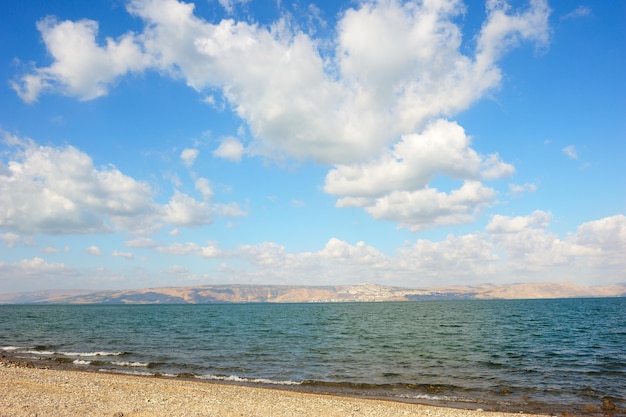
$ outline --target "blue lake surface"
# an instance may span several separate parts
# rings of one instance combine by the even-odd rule
[[[589,299],[352,303],[283,304],[123,305],[0,305],[0,353],[6,357],[54,366],[87,370],[226,381],[243,384],[258,384],[291,389],[345,394],[442,405],[514,411],[600,415],[603,399],[609,398],[618,407],[617,416],[626,408],[626,298]]]

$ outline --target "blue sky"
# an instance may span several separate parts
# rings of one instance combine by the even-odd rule
[[[626,66],[626,2],[461,0],[314,2],[250,1],[100,0],[75,4],[52,0],[0,4],[0,248],[0,292],[74,288],[107,289],[240,283],[273,284],[345,284],[366,282],[411,287],[554,281],[606,286],[626,281],[626,83],[623,70]]]

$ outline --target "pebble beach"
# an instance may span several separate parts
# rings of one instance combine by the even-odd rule
[[[342,416],[396,417],[405,416],[432,417],[530,417],[531,414],[494,412],[479,410],[466,410],[370,399],[355,398],[244,386],[164,378],[52,369],[40,369],[5,363],[0,363],[0,417],[96,416],[100,417],[197,416],[271,416],[275,417]]]

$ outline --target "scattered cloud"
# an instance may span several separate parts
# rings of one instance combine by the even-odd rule
[[[46,288],[47,282],[53,282],[57,283],[76,274],[76,271],[62,263],[50,263],[39,257],[35,257],[30,259],[25,259],[15,262],[6,262],[0,261],[0,283],[5,288],[16,288],[16,291],[24,291],[30,288]],[[21,285],[26,285],[22,289]]]
[[[398,250],[395,255],[386,255],[374,247],[362,242],[354,244],[332,237],[321,250],[314,252],[289,253],[282,245],[267,241],[257,245],[242,245],[230,250],[221,249],[215,241],[203,246],[192,243],[178,243],[156,249],[159,253],[176,256],[189,255],[222,260],[223,277],[217,271],[212,279],[224,282],[257,282],[278,284],[289,278],[298,277],[298,283],[306,284],[375,282],[415,287],[464,283],[468,284],[489,282],[497,278],[499,282],[516,282],[522,277],[527,281],[550,281],[580,276],[580,283],[593,284],[601,274],[613,272],[617,281],[622,271],[626,270],[626,261],[619,254],[626,250],[626,216],[618,215],[582,224],[575,232],[562,239],[549,231],[552,214],[538,210],[526,216],[494,216],[484,231],[459,236],[451,235],[440,241],[420,239]],[[255,268],[242,267],[240,262],[245,262]]]
[[[170,200],[165,206],[165,213],[164,218],[167,223],[177,226],[198,226],[213,223],[212,210],[207,202],[201,202],[194,199],[188,195],[175,190],[174,194]]]
[[[199,154],[199,152],[197,149],[185,148],[181,153],[180,157],[184,164],[189,167],[193,165],[195,161]]]
[[[421,134],[406,135],[378,159],[365,163],[338,166],[328,173],[324,187],[325,192],[341,196],[337,203],[338,207],[362,207],[375,218],[395,221],[415,231],[439,225],[453,225],[472,221],[483,207],[491,203],[496,194],[494,190],[484,186],[479,180],[494,180],[514,174],[514,167],[500,160],[497,154],[485,156],[479,154],[470,147],[471,139],[457,123],[440,119],[428,125]],[[429,183],[438,175],[464,181],[462,188],[446,193],[429,187]]]
[[[116,257],[120,257],[125,259],[128,260],[133,260],[134,258],[134,254],[130,252],[126,252],[115,250],[113,250],[112,255],[112,256]]]
[[[87,253],[88,253],[94,256],[100,256],[102,255],[102,251],[99,247],[95,246],[90,246],[86,249]]]
[[[219,4],[230,14],[234,12],[234,7],[238,4],[244,4],[250,1],[251,0],[218,0]]]
[[[129,240],[124,243],[124,246],[128,247],[137,248],[153,248],[157,246],[157,243],[152,239],[144,237],[140,237],[133,239]]]
[[[182,243],[177,242],[166,246],[158,246],[156,249],[158,253],[173,255],[194,255],[206,258],[210,258],[224,256],[224,252],[219,248],[215,242],[208,242],[207,246],[203,247],[192,242]]]
[[[55,147],[38,145],[32,139],[22,139],[5,134],[3,155],[8,158],[7,163],[0,165],[0,226],[13,233],[81,234],[104,233],[122,230],[137,234],[153,233],[165,224],[176,226],[195,226],[212,223],[214,216],[241,216],[246,214],[237,203],[214,203],[208,201],[212,195],[208,180],[202,178],[196,179],[196,186],[206,201],[199,201],[176,190],[167,204],[161,205],[154,201],[155,192],[147,183],[136,180],[124,174],[113,165],[97,168],[89,156],[72,146]]]
[[[75,22],[46,19],[38,25],[54,64],[43,68],[36,67],[21,75],[13,86],[24,101],[33,102],[42,93],[59,92],[85,100],[105,95],[121,75],[152,69],[184,81],[214,105],[214,95],[206,96],[207,89],[217,92],[246,125],[254,154],[279,159],[289,157],[334,166],[327,176],[324,190],[339,197],[338,206],[361,206],[376,218],[398,221],[412,230],[469,221],[495,194],[484,186],[466,186],[445,194],[425,187],[435,174],[467,182],[500,179],[515,171],[496,154],[482,156],[472,150],[461,126],[440,118],[454,115],[499,86],[502,76],[497,61],[508,51],[524,41],[545,48],[549,39],[549,8],[545,0],[532,0],[525,9],[516,9],[501,1],[488,1],[486,18],[476,38],[474,50],[464,48],[458,17],[465,13],[465,6],[458,0],[408,4],[393,0],[360,3],[346,10],[337,21],[334,40],[317,39],[282,19],[267,26],[227,18],[214,24],[194,14],[194,4],[170,0],[131,0],[126,7],[130,14],[144,21],[141,33],[128,32],[117,40],[107,39],[104,45],[96,44],[97,22],[83,20]],[[212,215],[203,202],[192,201],[184,194],[176,194],[165,209],[165,220],[177,226],[210,223]],[[246,150],[237,138],[226,137],[212,154],[238,162]],[[405,204],[421,204],[432,193],[445,204],[441,213],[434,213],[432,204],[416,208]],[[185,149],[180,158],[190,167],[198,155],[197,149]],[[219,3],[229,12],[240,0],[224,0]],[[387,186],[380,176],[387,168],[392,178]],[[431,130],[448,130],[439,136],[428,137]],[[457,201],[472,188],[477,195]],[[335,45],[331,54],[320,45]]]
[[[240,118],[246,122],[257,143],[268,154],[307,158],[326,163],[348,163],[369,158],[401,136],[419,129],[431,118],[464,110],[487,91],[498,86],[501,76],[496,61],[509,49],[524,41],[545,45],[548,40],[548,6],[544,0],[533,0],[525,11],[513,10],[504,2],[488,2],[487,17],[477,38],[476,50],[469,55],[461,53],[462,37],[456,18],[465,12],[464,6],[455,0],[416,5],[394,1],[365,3],[346,11],[337,23],[336,51],[330,58],[321,54],[317,41],[283,20],[267,27],[228,18],[214,24],[194,15],[194,5],[173,0],[133,0],[127,6],[128,12],[144,21],[143,32],[136,34],[129,32],[117,41],[108,38],[105,46],[95,44],[97,25],[94,21],[63,22],[49,19],[39,25],[44,41],[54,60],[49,68],[36,68],[22,75],[16,84],[23,99],[33,101],[53,85],[67,94],[89,99],[104,95],[117,78],[125,73],[154,68],[186,81],[189,86],[201,92],[207,88],[218,88]],[[224,2],[227,9],[234,3]]]
[[[130,72],[141,72],[152,65],[152,57],[144,53],[136,35],[130,31],[116,40],[107,37],[104,45],[97,45],[96,40],[98,33],[98,23],[92,20],[85,19],[77,21],[59,21],[53,17],[48,17],[37,22],[37,28],[40,32],[47,50],[55,61],[49,67],[35,68],[10,84],[21,99],[28,103],[35,102],[42,93],[53,92],[75,97],[81,100],[90,100],[108,94],[109,87],[122,76]]]
[[[456,236],[452,234],[439,241],[420,239],[407,245],[392,255],[387,255],[364,242],[351,243],[332,237],[319,251],[290,253],[281,245],[271,242],[264,242],[257,245],[241,245],[229,250],[220,248],[217,242],[207,242],[204,246],[191,242],[154,246],[150,247],[162,256],[191,256],[219,262],[221,266],[209,274],[198,274],[181,267],[174,267],[162,272],[171,278],[171,271],[178,271],[185,282],[193,281],[230,283],[245,282],[271,284],[282,284],[286,279],[295,284],[344,284],[368,282],[414,287],[445,285],[464,283],[469,285],[496,280],[501,283],[550,281],[569,279],[581,284],[592,285],[602,277],[602,282],[618,283],[626,269],[626,261],[622,255],[626,250],[626,215],[616,215],[580,224],[576,231],[561,238],[550,231],[551,213],[538,210],[526,216],[493,216],[485,231]],[[50,263],[39,257],[15,262],[0,262],[0,281],[11,280],[11,288],[22,290],[16,283],[24,282],[46,288],[46,281],[58,283],[63,288],[82,288],[96,276],[101,285],[118,285],[125,275],[113,275],[108,271],[77,270],[58,263]],[[132,253],[115,250],[112,255],[133,260]],[[160,280],[159,271],[151,274],[153,280]],[[606,276],[616,277],[607,281]]]
[[[514,197],[521,197],[523,194],[531,192],[531,193],[536,191],[538,186],[534,183],[526,183],[522,185],[514,184],[509,184],[509,190],[513,196]]]
[[[583,17],[588,16],[592,13],[592,11],[589,7],[581,5],[580,4],[577,8],[561,17],[561,20],[566,20],[575,19]]]
[[[44,248],[40,250],[44,253],[57,253],[61,251],[53,245],[49,245]]]
[[[7,247],[10,248],[16,247],[14,246],[21,241],[21,237],[18,235],[14,233],[9,232],[7,233],[0,234],[0,240],[4,241]]]
[[[200,177],[196,179],[195,183],[195,187],[202,195],[204,200],[210,200],[213,195],[213,191],[211,187],[210,182],[208,179]]]
[[[117,227],[133,231],[142,225],[141,218],[148,217],[156,211],[152,198],[152,191],[146,183],[137,181],[123,174],[114,165],[99,169],[94,166],[91,158],[72,146],[56,147],[38,145],[30,139],[25,139],[8,149],[10,158],[7,171],[0,175],[0,226],[17,232],[30,234],[40,232],[53,234],[94,233],[110,232]]]
[[[213,155],[222,158],[231,160],[235,162],[240,162],[242,158],[244,151],[244,147],[242,143],[236,138],[232,137],[226,137],[222,139],[219,147],[213,151]]]
[[[572,159],[578,159],[578,154],[577,150],[574,145],[570,145],[562,149],[562,152],[567,156]]]
[[[412,231],[417,231],[427,228],[462,224],[472,222],[480,213],[483,208],[490,205],[496,194],[495,190],[484,186],[480,183],[475,181],[466,181],[461,188],[453,190],[449,193],[441,192],[434,188],[428,188],[411,192],[396,191],[375,200],[372,205],[365,206],[365,210],[376,219],[382,219],[396,222]],[[352,202],[344,200],[343,206],[348,206]]]

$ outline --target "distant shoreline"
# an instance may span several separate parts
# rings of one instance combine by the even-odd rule
[[[309,302],[369,302],[404,301],[514,299],[538,299],[626,297],[626,283],[595,287],[582,286],[564,282],[499,285],[483,284],[468,286],[455,286],[432,288],[406,288],[372,284],[314,286],[294,285],[208,285],[189,287],[170,287],[124,290],[93,291],[89,290],[47,290],[8,294],[0,294],[0,304],[196,304],[219,303],[286,303]]]

